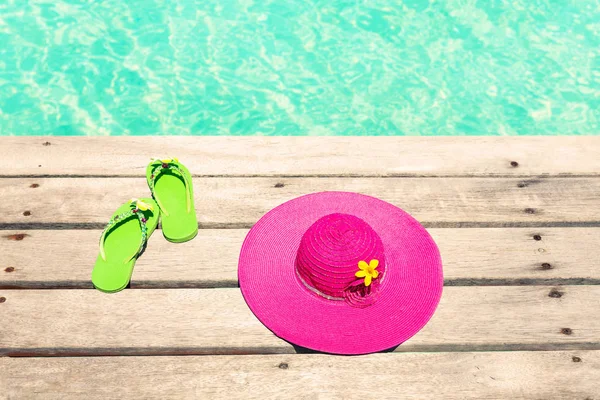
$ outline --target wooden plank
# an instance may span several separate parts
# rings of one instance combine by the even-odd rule
[[[126,290],[117,294],[109,295],[93,290],[0,290],[0,321],[0,355],[117,355],[289,353],[294,351],[290,344],[277,338],[254,317],[245,303],[238,289],[152,289]],[[600,349],[600,286],[534,287],[502,287],[446,287],[437,313],[422,331],[397,349],[401,351],[499,350]]]
[[[594,257],[590,257],[597,245],[600,228],[434,228],[428,230],[437,242],[444,261],[445,282],[450,285],[579,284],[600,284],[600,270]],[[92,288],[90,277],[91,269],[97,253],[99,230],[0,230],[0,288]],[[247,232],[245,229],[201,229],[196,239],[187,243],[174,245],[163,238],[160,231],[151,237],[147,251],[137,262],[131,285],[136,288],[193,287],[233,287],[237,285],[237,265],[240,248]]]
[[[3,167],[1,175],[79,175],[142,176],[150,156],[178,156],[197,175],[262,175],[379,176],[518,175],[600,175],[600,137],[560,137],[312,137],[90,137],[86,138],[52,137],[12,137],[0,138],[0,152],[3,156]]]
[[[600,351],[515,352],[379,354],[356,357],[345,357],[322,355],[216,356],[190,357],[105,357],[81,358],[0,358],[0,390],[6,398],[51,399],[81,399],[133,398],[146,399],[216,398],[263,399],[289,397],[308,399],[316,398],[339,399],[393,399],[404,398],[427,399],[593,399],[600,394],[597,383],[600,379]]]
[[[600,209],[600,178],[557,178],[524,180],[512,178],[197,178],[194,183],[199,221],[205,227],[249,227],[270,209],[288,200],[307,193],[331,190],[351,191],[373,195],[402,207],[420,221],[430,226],[459,226],[482,223],[512,224],[599,223]],[[132,197],[142,197],[150,192],[143,178],[7,178],[0,180],[2,199],[0,203],[0,224],[61,223],[89,223],[104,224],[118,205]]]

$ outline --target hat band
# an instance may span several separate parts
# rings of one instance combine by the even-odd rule
[[[351,285],[344,291],[345,297],[338,297],[329,295],[308,284],[300,275],[296,268],[296,275],[301,284],[307,289],[316,295],[328,300],[337,301],[343,301],[350,306],[358,308],[365,308],[375,303],[379,297],[380,293],[380,285],[383,281],[383,277],[382,277],[369,286],[360,285],[355,287]]]
[[[346,299],[347,298],[341,297],[337,297],[328,295],[322,292],[316,288],[308,284],[300,275],[297,269],[296,270],[296,275],[299,279],[302,284],[309,290],[314,293],[324,298],[329,300],[340,301],[345,301]]]

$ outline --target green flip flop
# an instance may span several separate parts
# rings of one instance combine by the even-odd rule
[[[157,227],[159,219],[159,208],[153,199],[133,199],[117,209],[108,223],[100,238],[100,253],[97,258],[92,274],[92,282],[98,290],[110,293],[117,292],[125,288],[130,280],[136,260],[143,251],[148,239]]]
[[[197,235],[198,225],[194,203],[194,198],[192,180],[189,170],[176,159],[155,159],[148,165],[146,173],[147,181],[154,199],[158,205],[161,213],[161,224],[163,233],[166,239],[172,242],[179,243],[191,240]]]

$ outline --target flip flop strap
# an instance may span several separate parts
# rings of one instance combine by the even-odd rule
[[[128,262],[135,257],[140,255],[143,249],[144,245],[147,240],[147,236],[148,228],[147,230],[146,220],[143,214],[140,210],[136,209],[131,210],[120,214],[113,217],[108,223],[103,232],[101,236],[99,245],[100,247],[100,252],[102,259],[106,261],[106,257],[104,245],[106,237],[109,231],[113,229],[118,223],[127,219],[135,215],[140,224],[141,232],[141,241],[137,251],[130,257],[124,260],[124,262]]]
[[[155,192],[155,182],[159,175],[167,170],[171,171],[178,175],[183,179],[186,192],[186,210],[188,214],[190,211],[190,207],[192,202],[190,189],[192,185],[187,173],[182,169],[178,162],[173,160],[167,163],[157,160],[161,163],[157,165],[152,169],[149,185],[151,191],[154,199],[160,208],[162,213],[169,217],[168,212],[162,204],[159,198]]]

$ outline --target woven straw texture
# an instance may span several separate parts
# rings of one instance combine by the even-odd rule
[[[318,351],[337,354],[363,354],[386,350],[395,347],[414,335],[426,324],[433,314],[442,294],[443,279],[441,259],[436,245],[425,229],[414,219],[398,207],[373,197],[348,192],[322,192],[299,197],[275,208],[262,217],[248,233],[241,250],[238,273],[241,290],[247,304],[260,321],[276,335],[298,346]],[[357,260],[368,261],[377,258],[380,262],[378,277],[369,288],[369,293],[349,294],[348,287],[360,287],[360,280],[354,276]]]

